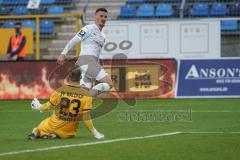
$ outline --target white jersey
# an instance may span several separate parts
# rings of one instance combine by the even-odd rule
[[[62,53],[66,55],[69,50],[75,45],[81,41],[81,51],[80,55],[90,55],[99,58],[101,51],[105,41],[105,36],[103,32],[101,32],[96,24],[90,24],[92,25],[87,25],[80,30],[68,43],[65,47]]]

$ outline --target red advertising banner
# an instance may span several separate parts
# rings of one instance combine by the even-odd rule
[[[110,64],[110,61],[104,61],[104,67],[111,76],[114,83],[114,89],[112,89],[112,94],[119,94],[123,98],[174,98],[176,94],[174,94],[176,74],[176,61],[171,59],[167,60],[130,60],[125,64]],[[35,97],[42,99],[48,99],[53,91],[59,87],[63,79],[74,66],[74,61],[70,61],[63,66],[59,66],[55,61],[28,61],[24,62],[0,62],[0,99],[4,100],[11,99],[31,99]]]
[[[0,65],[0,99],[31,99],[35,97],[37,97],[41,99],[45,99],[49,98],[49,97],[53,91],[49,84],[48,77],[48,76],[52,70],[52,69],[56,67],[56,62],[46,61],[39,62],[35,61],[29,61],[25,62],[1,62]]]

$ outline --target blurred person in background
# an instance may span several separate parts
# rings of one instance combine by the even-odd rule
[[[26,38],[21,31],[21,22],[16,22],[15,25],[15,34],[10,37],[7,53],[7,59],[10,60],[23,61],[25,59],[26,53]]]

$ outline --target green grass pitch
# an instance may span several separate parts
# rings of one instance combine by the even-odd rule
[[[81,123],[77,135],[74,139],[60,140],[44,140],[30,141],[26,139],[26,135],[42,120],[50,115],[51,112],[40,113],[32,110],[29,105],[30,101],[0,101],[0,160],[70,160],[80,160],[78,159],[96,160],[100,159],[105,160],[121,160],[125,159],[134,160],[144,159],[151,160],[174,160],[178,159],[183,160],[230,160],[239,159],[240,155],[240,99],[161,99],[159,100],[138,100],[136,106],[132,107],[127,106],[124,102],[120,102],[117,108],[111,112],[94,120],[95,127],[101,132],[105,134],[105,139],[101,140],[97,140],[92,137]],[[66,148],[59,148],[62,146],[70,145],[75,144],[79,145]],[[173,135],[160,135],[166,133],[173,133],[181,132]],[[110,144],[108,140],[114,140]],[[55,150],[50,147],[56,146]],[[101,142],[98,144],[93,144],[96,142]],[[3,154],[13,152],[8,155]],[[133,137],[141,137],[138,139]]]

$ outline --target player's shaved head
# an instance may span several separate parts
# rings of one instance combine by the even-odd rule
[[[78,84],[81,78],[81,72],[79,68],[75,68],[77,69],[73,69],[69,74],[67,78],[68,80],[69,81],[74,82],[78,82]]]
[[[100,8],[96,9],[95,13],[101,12],[100,11],[108,13],[106,12],[108,12],[106,8]]]

